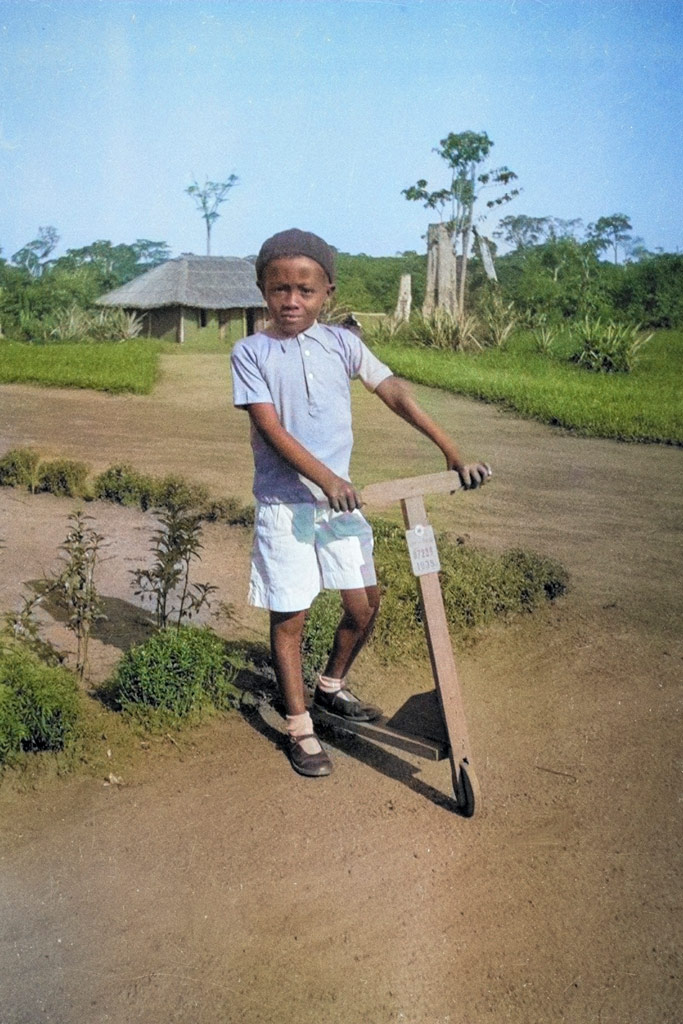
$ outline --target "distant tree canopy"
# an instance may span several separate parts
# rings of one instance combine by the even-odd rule
[[[55,259],[48,259],[58,240],[57,230],[40,228],[38,237],[14,254],[9,263],[0,257],[0,329],[4,335],[17,338],[30,337],[35,319],[74,305],[87,309],[102,294],[117,287],[170,258],[170,249],[167,243],[140,239],[131,244],[113,245],[109,240],[99,240],[79,249],[68,249],[65,255]]]
[[[353,255],[341,252],[336,253],[337,273],[336,300],[342,304],[347,305],[357,312],[393,312],[396,305],[401,274],[411,274],[413,303],[421,306],[424,296],[426,273],[426,255],[412,251],[394,256],[374,257],[363,254]]]

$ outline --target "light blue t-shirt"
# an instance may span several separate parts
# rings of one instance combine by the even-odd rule
[[[283,427],[310,452],[337,475],[348,480],[353,441],[350,399],[350,380],[359,378],[371,392],[393,372],[378,360],[355,333],[340,327],[316,323],[306,331],[292,338],[278,339],[263,333],[254,334],[235,343],[231,359],[234,406],[241,407],[254,403],[272,403]],[[267,504],[283,502],[314,502],[325,499],[323,492],[311,481],[295,471],[261,436],[252,425],[251,440],[255,463],[254,494],[258,501]]]

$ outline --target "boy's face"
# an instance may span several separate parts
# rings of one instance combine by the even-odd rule
[[[304,256],[278,258],[268,263],[264,271],[263,279],[259,286],[266,302],[273,326],[282,336],[293,337],[309,328],[317,318],[327,298],[334,290],[334,286],[330,283],[324,270],[316,261]]]

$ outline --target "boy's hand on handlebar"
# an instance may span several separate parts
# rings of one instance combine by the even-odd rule
[[[479,462],[474,464],[464,465],[460,464],[449,467],[457,472],[459,476],[464,489],[475,489],[485,484],[491,478],[492,474],[491,468],[488,464]]]

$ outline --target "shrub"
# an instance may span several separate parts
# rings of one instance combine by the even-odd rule
[[[581,347],[574,361],[590,370],[602,372],[631,372],[643,348],[652,338],[654,334],[644,335],[639,325],[616,324],[612,322],[603,323],[600,318],[592,319],[587,317],[578,325],[573,328],[572,334]]]
[[[36,477],[39,461],[39,455],[35,450],[27,448],[9,450],[0,460],[0,485],[11,486],[25,486],[34,491],[36,484]]]
[[[57,496],[80,497],[86,493],[86,484],[88,473],[88,466],[82,462],[65,459],[59,459],[39,464],[35,491],[40,492],[48,492]]]
[[[254,522],[254,509],[252,505],[247,506],[243,505],[233,496],[219,499],[210,500],[206,503],[201,512],[201,518],[208,522],[223,522],[231,525],[252,526]]]
[[[114,464],[95,478],[93,489],[95,497],[128,506],[140,506],[147,509],[153,505],[156,497],[156,486],[152,477],[140,473],[127,463]]]
[[[204,485],[190,483],[180,476],[171,474],[154,483],[151,498],[153,505],[171,511],[186,511],[190,509],[198,509],[207,504],[209,498],[208,489]]]
[[[498,617],[533,610],[545,601],[558,597],[567,587],[567,574],[562,566],[550,559],[523,551],[511,551],[499,556],[439,537],[438,544],[442,570],[440,576],[446,616],[452,633],[461,638]],[[403,531],[398,525],[375,519],[373,526],[375,541],[375,559],[382,596],[380,611],[370,643],[379,659],[387,663],[423,654],[424,649],[424,628],[417,581],[411,569]],[[307,680],[325,664],[340,616],[340,604],[336,595],[325,592],[316,599],[306,623],[302,649]]]
[[[342,607],[338,591],[324,591],[318,595],[311,608],[306,621],[302,644],[302,660],[304,679],[312,684],[317,674],[323,670],[330,653],[335,632],[341,617]]]
[[[112,696],[121,709],[130,712],[141,707],[169,713],[180,720],[210,704],[223,708],[235,703],[236,690],[234,684],[237,669],[229,662],[224,642],[209,629],[182,626],[160,630],[143,644],[131,648],[119,662],[112,686]]]
[[[63,750],[79,736],[81,723],[81,707],[78,686],[73,675],[63,668],[45,665],[27,651],[11,647],[4,648],[0,654],[0,690],[3,694],[4,736],[16,745],[16,739],[21,731],[20,748],[27,751]],[[17,728],[17,721],[21,722],[21,728]],[[8,697],[8,689],[13,696]]]
[[[0,765],[9,763],[20,750],[28,735],[27,729],[22,717],[19,700],[14,690],[4,683],[0,683]]]

